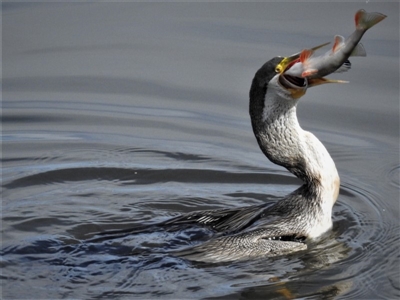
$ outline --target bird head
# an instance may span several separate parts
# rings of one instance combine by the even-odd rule
[[[342,83],[345,81],[337,80],[333,80],[321,77],[322,78],[309,78],[293,76],[286,73],[293,65],[300,61],[300,52],[287,57],[284,57],[276,64],[275,69],[275,73],[278,77],[277,78],[277,82],[279,83],[280,87],[286,90],[290,93],[292,98],[297,99],[304,95],[309,87],[311,87],[327,83]],[[310,50],[314,51],[325,46],[330,43],[325,43],[312,48]]]

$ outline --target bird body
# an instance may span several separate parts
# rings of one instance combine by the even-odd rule
[[[296,107],[299,100],[298,95],[304,92],[307,87],[307,80],[300,81],[296,91],[295,85],[287,81],[284,74],[276,73],[275,68],[283,59],[278,57],[266,63],[256,74],[253,80],[250,92],[250,114],[254,133],[261,150],[272,162],[282,166],[304,181],[303,185],[288,196],[272,205],[264,204],[247,208],[218,211],[207,211],[190,213],[170,220],[169,224],[184,223],[188,222],[201,224],[207,220],[206,225],[212,228],[218,233],[215,237],[200,245],[178,252],[178,255],[194,260],[217,262],[266,256],[274,256],[306,249],[307,245],[303,241],[316,239],[332,228],[331,212],[339,192],[340,179],[333,160],[324,146],[313,134],[301,128],[296,115]],[[286,88],[289,83],[291,88]]]
[[[287,57],[276,57],[268,61],[256,72],[250,88],[249,110],[253,132],[260,148],[270,161],[283,167],[303,181],[303,185],[282,199],[274,203],[265,203],[248,207],[190,212],[152,226],[176,228],[183,226],[206,226],[214,231],[215,235],[207,241],[196,246],[170,253],[192,260],[207,262],[219,262],[281,255],[307,249],[307,243],[321,237],[332,228],[332,208],[338,197],[340,186],[340,179],[334,162],[327,150],[314,134],[302,129],[297,118],[296,110],[299,100],[306,92],[308,88],[325,83],[341,81],[329,80],[321,77],[337,70],[352,52],[366,30],[384,18],[386,16],[376,13],[367,14],[363,9],[356,14],[356,31],[343,43],[335,43],[331,57],[316,62],[321,63],[315,72],[306,75],[292,71],[297,69],[296,63],[305,63],[304,52]],[[134,228],[108,234],[128,234],[150,229]],[[316,50],[326,44],[311,48]],[[330,65],[334,60],[334,66]]]

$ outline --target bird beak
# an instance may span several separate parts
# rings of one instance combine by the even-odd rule
[[[308,79],[308,87],[312,87],[323,84],[330,83],[348,83],[348,81],[340,80],[329,79],[327,78],[321,77],[323,78]]]
[[[289,67],[293,64],[299,59],[301,52],[299,52],[297,53],[292,55],[288,57],[284,57],[280,63],[277,66],[275,70],[276,72],[281,74],[285,72],[288,68]],[[329,42],[311,48],[312,51],[314,51],[327,45],[331,43]]]
[[[311,79],[297,77],[284,74],[292,65],[299,61],[299,59],[301,52],[299,52],[288,57],[284,57],[281,62],[277,65],[275,69],[276,73],[280,74],[279,79],[280,84],[289,91],[294,99],[297,99],[303,96],[306,92],[307,88],[318,85],[328,83],[338,82],[342,83],[344,81],[335,80],[331,80],[323,78]],[[325,46],[329,44],[329,42],[311,48],[312,51],[314,51]]]

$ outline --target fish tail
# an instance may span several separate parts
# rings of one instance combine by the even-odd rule
[[[366,31],[367,30],[381,21],[387,17],[386,15],[376,12],[368,13],[364,10],[362,9],[358,11],[357,11],[355,15],[355,22],[356,28],[362,30]]]

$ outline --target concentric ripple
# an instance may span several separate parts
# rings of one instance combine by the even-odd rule
[[[125,294],[152,297],[156,286],[158,296],[173,293],[173,289],[180,289],[180,294],[189,297],[200,289],[193,284],[196,277],[211,286],[219,286],[219,290],[212,296],[234,295],[239,291],[253,295],[252,288],[257,285],[260,291],[292,298],[297,295],[341,295],[347,298],[362,298],[369,295],[361,288],[364,283],[375,288],[395,282],[395,270],[391,266],[394,258],[390,255],[396,240],[388,248],[387,243],[398,229],[390,219],[386,219],[377,195],[353,180],[344,180],[333,214],[334,226],[331,234],[311,247],[308,251],[288,257],[218,265],[195,264],[169,255],[170,250],[180,249],[209,239],[214,233],[204,228],[183,228],[177,231],[153,230],[91,242],[98,232],[146,226],[187,211],[259,204],[268,201],[275,201],[298,185],[298,180],[289,175],[273,172],[257,172],[239,167],[236,172],[225,168],[225,162],[204,156],[198,157],[188,154],[136,148],[99,151],[99,157],[106,156],[110,160],[121,160],[125,163],[94,168],[91,162],[72,164],[68,160],[54,165],[57,158],[48,157],[32,160],[40,163],[42,171],[34,172],[27,168],[23,176],[11,177],[3,186],[5,195],[15,195],[12,202],[6,201],[3,209],[7,212],[2,219],[6,230],[3,251],[3,278],[11,283],[25,276],[33,267],[37,271],[29,276],[29,283],[41,286],[45,275],[51,280],[63,283],[60,288],[67,294],[70,288],[87,296],[120,296]],[[141,163],[148,157],[157,157],[161,161],[185,162],[186,168],[153,168],[127,163],[125,155],[141,157]],[[216,169],[196,168],[199,162],[217,161]],[[319,287],[305,283],[310,281],[319,279]],[[209,297],[211,290],[203,290],[199,295]],[[92,288],[84,292],[89,281]],[[104,282],[114,282],[104,288]],[[59,295],[54,289],[49,295]],[[388,274],[384,279],[380,274]],[[266,189],[271,195],[265,195]]]

